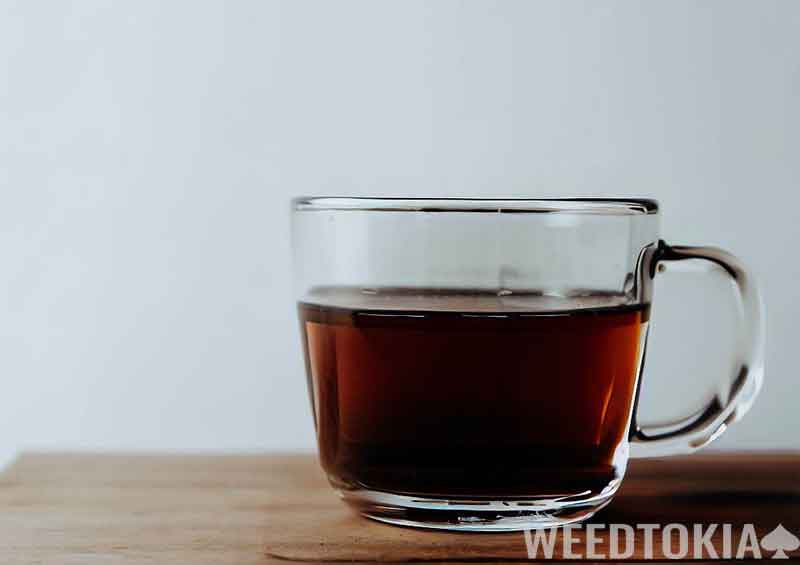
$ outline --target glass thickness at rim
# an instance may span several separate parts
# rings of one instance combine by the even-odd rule
[[[655,199],[632,198],[469,198],[455,197],[451,198],[349,197],[297,197],[292,200],[292,210],[297,211],[343,211],[410,212],[537,213],[570,213],[624,215],[650,215],[658,213],[658,203]]]

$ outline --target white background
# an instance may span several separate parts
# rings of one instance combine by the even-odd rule
[[[763,286],[769,314],[766,387],[751,413],[716,445],[727,448],[800,448],[796,365],[800,220],[800,2],[548,2],[297,2],[172,0],[125,2],[0,2],[0,379],[0,463],[19,449],[293,449],[314,447],[291,290],[287,199],[298,194],[447,195],[586,195],[649,196],[661,200],[663,236],[672,242],[714,244],[733,250],[752,266]],[[650,410],[680,413],[729,363],[729,296],[693,275],[665,277],[657,293],[646,390]]]

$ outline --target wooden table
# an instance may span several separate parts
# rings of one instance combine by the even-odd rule
[[[0,564],[99,564],[144,563],[171,564],[250,564],[289,560],[305,562],[346,561],[507,562],[528,560],[522,533],[490,534],[432,532],[389,526],[362,519],[348,510],[329,489],[312,455],[220,456],[48,454],[25,454],[0,475]],[[614,502],[594,519],[593,523],[733,523],[735,528],[752,522],[761,537],[779,524],[800,537],[800,453],[703,454],[670,459],[633,461],[623,487]],[[800,558],[800,550],[787,552],[792,558]],[[721,538],[715,535],[713,543],[720,548]],[[640,548],[633,558],[642,559]]]

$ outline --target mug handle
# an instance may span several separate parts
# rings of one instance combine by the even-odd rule
[[[718,265],[730,276],[738,292],[740,306],[739,313],[738,359],[730,383],[717,388],[718,392],[706,402],[703,408],[688,416],[669,424],[647,427],[637,425],[638,399],[634,408],[630,439],[632,448],[631,455],[635,457],[654,457],[690,453],[706,445],[721,435],[731,423],[740,419],[750,408],[762,385],[764,368],[764,329],[765,323],[761,296],[752,276],[738,258],[723,250],[711,247],[670,246],[661,240],[653,258],[645,268],[649,271],[644,277],[654,278],[656,272],[663,269],[660,263],[693,259],[703,259]]]

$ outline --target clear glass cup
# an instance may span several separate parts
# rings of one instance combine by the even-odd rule
[[[343,499],[367,517],[394,524],[458,530],[497,531],[556,526],[585,519],[610,502],[624,476],[629,455],[655,456],[691,452],[710,442],[747,411],[759,391],[763,373],[763,321],[760,298],[751,277],[735,257],[716,248],[671,246],[659,239],[658,203],[644,199],[501,199],[298,198],[293,201],[292,222],[295,282],[309,387],[322,467]],[[655,276],[662,263],[702,258],[723,268],[738,289],[741,343],[732,376],[696,411],[657,428],[639,423],[637,406]]]

